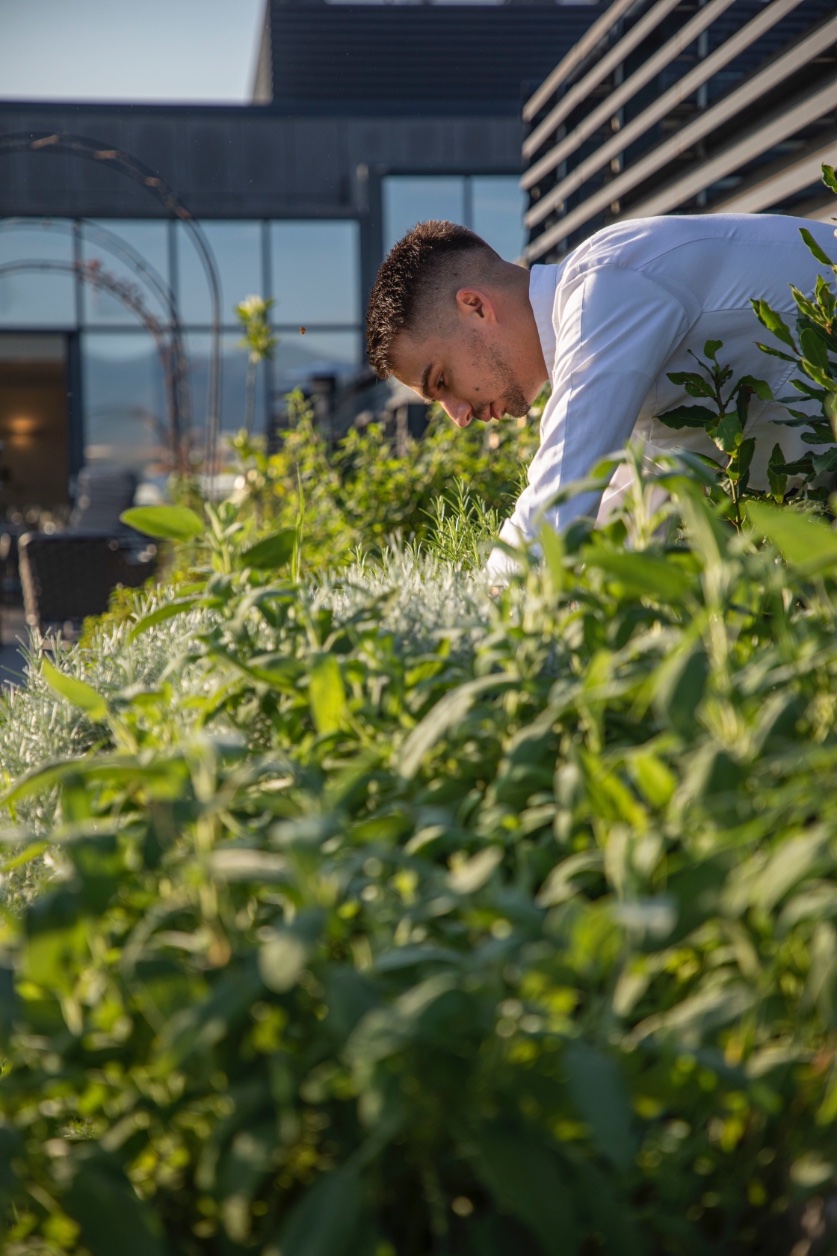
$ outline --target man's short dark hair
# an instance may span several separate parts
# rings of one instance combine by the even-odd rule
[[[432,310],[438,315],[438,298],[462,285],[465,277],[461,264],[466,257],[473,261],[477,252],[483,255],[482,260],[500,262],[500,258],[482,238],[463,226],[445,220],[429,220],[416,225],[394,246],[380,268],[369,300],[366,329],[368,360],[380,379],[387,378],[393,373],[391,350],[396,334],[405,329],[415,332]]]

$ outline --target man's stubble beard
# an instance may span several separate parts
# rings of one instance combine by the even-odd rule
[[[509,362],[498,349],[493,346],[485,349],[486,358],[496,373],[504,390],[502,396],[494,399],[502,409],[503,413],[515,418],[522,418],[527,416],[530,408],[530,404]]]

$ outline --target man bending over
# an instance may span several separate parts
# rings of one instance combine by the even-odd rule
[[[428,402],[438,401],[458,427],[525,414],[547,379],[553,388],[541,420],[540,445],[529,467],[527,485],[499,536],[512,545],[533,540],[542,520],[561,530],[579,515],[605,515],[619,495],[618,473],[606,494],[584,493],[558,505],[552,503],[560,487],[586,476],[598,460],[623,448],[633,434],[643,439],[646,457],[682,448],[717,457],[717,449],[701,429],[670,430],[654,416],[694,400],[667,378],[670,373],[693,371],[707,339],[723,341],[718,359],[735,373],[767,380],[775,397],[785,396],[795,366],[758,351],[756,339],[772,340],[755,318],[750,299],[762,298],[791,322],[795,311],[790,284],[812,293],[820,267],[799,234],[804,225],[826,249],[834,234],[826,224],[783,216],[709,215],[632,219],[598,231],[557,265],[534,265],[530,271],[505,261],[476,234],[450,221],[420,222],[392,250],[380,269],[368,306],[367,345],[370,363],[382,379],[394,375]],[[774,420],[788,417],[785,407],[753,398],[747,432],[757,440],[750,477],[755,486],[766,487],[766,463],[777,440],[789,462],[811,450],[796,428],[778,426]],[[487,569],[494,578],[506,575],[514,564],[500,549],[493,550]]]

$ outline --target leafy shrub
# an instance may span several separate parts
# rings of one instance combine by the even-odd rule
[[[305,564],[312,573],[350,561],[360,547],[366,556],[380,555],[394,537],[423,544],[446,531],[438,528],[439,511],[460,512],[485,518],[484,536],[511,508],[525,478],[525,468],[537,442],[537,425],[532,419],[486,429],[477,424],[464,431],[455,428],[437,406],[422,440],[410,441],[406,454],[398,455],[386,440],[379,423],[353,430],[332,450],[316,427],[309,407],[298,397],[291,399],[291,427],[283,433],[279,451],[268,455],[263,442],[241,435],[232,442],[240,462],[243,486],[236,499],[246,523],[256,533],[270,528],[291,527],[303,519]],[[478,559],[471,543],[457,558],[475,564]],[[473,527],[462,529],[463,536],[474,537]]]
[[[4,919],[0,998],[3,1055],[0,1182],[8,1256],[48,1252],[135,1253],[396,1256],[584,1253],[787,1256],[835,1188],[837,929],[834,700],[837,540],[827,524],[754,504],[750,534],[731,534],[680,467],[663,476],[685,519],[685,543],[666,547],[647,526],[626,553],[623,523],[542,537],[546,563],[492,603],[475,577],[409,556],[312,585],[277,574],[295,561],[288,532],[242,550],[233,506],[218,509],[210,566],[176,605],[147,607],[113,651],[124,654],[127,684],[49,673],[96,747],[36,765],[4,794],[22,865],[43,843],[25,808],[52,792],[59,807],[50,842],[56,872],[41,894]],[[166,665],[137,684],[133,654],[159,641]]]
[[[769,495],[779,502],[784,501],[791,476],[791,495],[798,501],[827,503],[837,471],[837,355],[836,296],[832,281],[820,275],[810,297],[791,284],[796,311],[795,336],[780,314],[763,298],[751,303],[762,326],[785,347],[756,342],[764,353],[796,366],[798,372],[789,382],[795,394],[775,399],[767,382],[748,376],[733,381],[733,371],[719,359],[723,346],[721,341],[706,341],[703,359],[695,357],[700,370],[669,375],[669,379],[703,404],[680,406],[657,417],[672,429],[703,428],[719,451],[721,467],[716,476],[725,513],[739,529],[743,524],[742,503],[747,499],[767,496],[749,487],[750,466],[756,443],[745,431],[752,397],[782,403],[789,413],[782,426],[803,429],[802,441],[821,448],[792,462],[787,462],[779,442],[774,447],[767,467]],[[837,265],[806,228],[800,232],[812,256],[837,278]],[[837,193],[837,177],[833,167],[822,165],[823,183]],[[802,397],[809,409],[797,409]]]

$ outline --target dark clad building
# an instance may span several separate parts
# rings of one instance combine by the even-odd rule
[[[6,505],[46,501],[58,491],[37,478],[37,450],[61,445],[71,477],[85,460],[104,460],[162,473],[169,463],[170,395],[165,368],[174,326],[182,326],[189,414],[198,437],[207,411],[212,330],[208,283],[190,227],[161,202],[157,176],[199,221],[216,261],[221,284],[222,356],[220,415],[222,427],[235,430],[242,421],[246,360],[233,307],[252,292],[270,298],[279,345],[273,362],[260,367],[258,403],[263,424],[279,413],[286,390],[316,377],[345,382],[362,367],[362,321],[366,295],[385,251],[414,221],[436,215],[469,223],[509,257],[522,255],[521,104],[598,16],[596,6],[541,3],[382,5],[275,1],[267,6],[252,106],[154,106],[0,103],[0,437],[6,469]],[[50,378],[53,398],[39,418],[35,389]],[[120,153],[137,160],[147,177],[120,175]],[[84,157],[65,151],[79,143],[56,136],[93,140]],[[20,369],[31,382],[28,403],[20,388]]]

